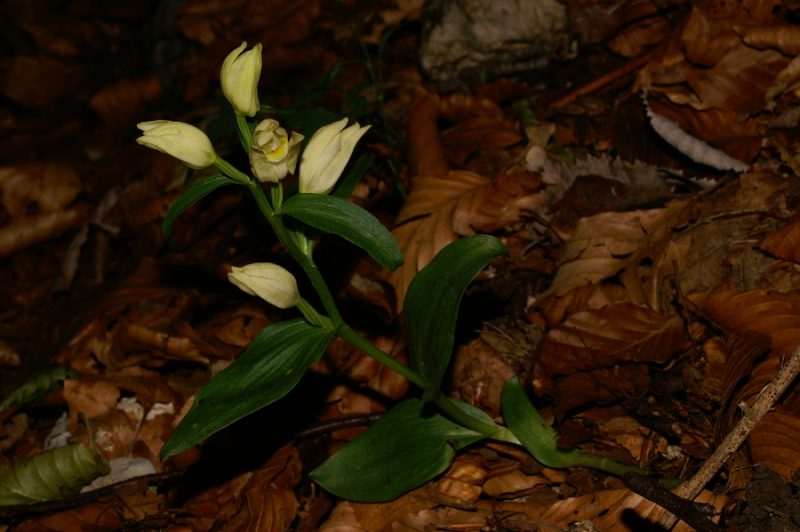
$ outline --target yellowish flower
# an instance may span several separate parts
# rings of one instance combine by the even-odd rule
[[[243,52],[248,43],[243,42],[240,46],[227,55],[222,65],[220,77],[223,94],[233,107],[237,113],[251,117],[255,115],[259,109],[259,101],[257,87],[262,67],[262,44],[257,44],[249,51]]]
[[[210,140],[203,131],[187,123],[159,120],[140,123],[136,125],[144,134],[136,139],[138,143],[150,148],[166,153],[180,160],[190,167],[198,169],[207,167],[213,164],[217,158]]]
[[[314,133],[302,154],[299,178],[299,192],[308,193],[327,194],[333,189],[351,156],[357,142],[366,132],[370,126],[360,127],[357,122],[346,129],[347,117],[339,121],[322,127]]]
[[[290,137],[284,128],[280,127],[278,121],[271,119],[266,119],[257,125],[254,131],[252,144],[249,151],[249,155],[252,171],[259,181],[276,183],[285,178],[288,173],[295,173],[300,147],[303,136],[293,131]]]
[[[295,277],[288,271],[282,267],[272,263],[253,263],[240,267],[233,266],[228,274],[228,279],[235,285],[248,294],[258,296],[274,306],[284,309],[292,307],[298,304],[300,298]]]

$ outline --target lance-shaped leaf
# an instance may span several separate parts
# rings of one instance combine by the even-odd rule
[[[165,217],[162,227],[162,232],[166,240],[170,240],[172,225],[176,219],[191,206],[215,190],[221,187],[231,185],[242,184],[222,174],[215,174],[196,181],[183,192],[170,207]]]
[[[279,399],[295,387],[309,366],[321,357],[333,333],[322,328],[311,325],[300,318],[267,326],[236,360],[199,391],[190,410],[161,450],[162,457],[180,453],[241,418]]]
[[[577,449],[562,449],[557,446],[558,437],[556,432],[545,420],[530,402],[518,378],[514,376],[505,383],[502,393],[502,403],[503,415],[507,426],[537,461],[549,467],[559,468],[573,466],[585,466],[622,476],[628,472],[647,475],[647,472],[637,467],[605,457],[587,453]]]
[[[281,208],[281,213],[292,217],[317,229],[338,235],[363,249],[383,266],[393,269],[402,264],[403,255],[394,237],[374,216],[362,208],[338,197],[326,195],[300,193],[287,200]]]
[[[507,252],[506,247],[496,238],[486,234],[463,238],[450,244],[440,251],[427,266],[416,275],[410,285],[405,300],[405,310],[407,322],[407,333],[412,364],[419,370],[427,382],[423,395],[423,400],[429,400],[438,392],[443,377],[452,355],[455,329],[459,306],[464,292],[472,279],[483,269],[490,260]]]
[[[89,450],[85,445],[79,443],[58,448],[33,456],[27,460],[17,461],[0,466],[0,506],[27,504],[57,499],[75,492],[95,478],[109,471],[108,463],[93,450]]]
[[[43,396],[49,392],[56,389],[62,380],[69,378],[74,378],[80,375],[69,367],[55,367],[26,381],[10,393],[0,404],[0,411],[13,406],[29,403]]]
[[[397,405],[366,431],[360,434],[310,474],[311,478],[326,490],[340,497],[361,502],[378,502],[391,500],[426,482],[442,472],[449,466],[456,449],[482,439],[483,435],[459,425],[436,413],[427,413],[421,400],[411,399]]]
[[[518,378],[514,376],[505,383],[502,393],[502,407],[504,419],[508,427],[538,462],[550,467],[564,467],[563,458],[557,447],[557,433],[547,423],[531,403]]]

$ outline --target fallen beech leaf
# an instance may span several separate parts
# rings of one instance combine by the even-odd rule
[[[514,498],[523,495],[532,488],[538,485],[545,484],[549,484],[549,480],[537,475],[526,475],[518,469],[500,476],[493,477],[485,482],[482,490],[489,496],[495,498]]]
[[[5,74],[0,82],[0,92],[15,102],[26,107],[39,108],[46,108],[74,93],[81,84],[85,83],[86,75],[83,65],[59,60],[42,53],[38,55],[20,55],[2,62],[0,67]]]
[[[570,375],[577,372],[607,367],[622,362],[665,362],[690,345],[682,319],[678,315],[668,316],[644,307],[628,303],[622,303],[595,310],[585,310],[572,315],[563,323],[548,331],[539,347],[539,360],[536,367],[536,378],[543,381],[555,378],[560,375]]]
[[[0,228],[0,258],[4,257],[38,243],[60,235],[71,228],[82,223],[86,215],[86,208],[79,207],[31,216],[15,217],[11,223]]]
[[[298,506],[293,490],[300,480],[302,467],[297,450],[292,445],[286,445],[278,450],[260,469],[242,474],[219,486],[206,490],[189,500],[183,507],[183,511],[190,516],[184,521],[195,530],[250,530],[268,532],[281,532],[289,530],[289,526],[297,514]]]
[[[161,92],[162,88],[159,78],[154,74],[138,80],[123,80],[103,88],[93,96],[90,102],[91,108],[100,115],[105,123],[116,129],[121,129],[136,121],[140,115],[146,103],[156,99]]]
[[[800,220],[795,220],[779,228],[770,234],[759,243],[758,247],[768,252],[778,258],[800,263]]]
[[[800,420],[795,413],[789,413],[780,408],[768,413],[753,429],[748,438],[748,445],[754,463],[766,466],[780,474],[787,481],[791,481],[794,473],[800,469]]]
[[[563,246],[559,260],[560,264],[551,286],[547,292],[560,296],[577,287],[597,283],[618,273],[625,266],[625,257],[634,252],[654,225],[659,223],[665,212],[663,208],[649,211],[614,212],[604,213],[580,219],[568,241]]]
[[[498,148],[504,148],[518,143],[522,138],[515,125],[507,120],[501,120],[484,117],[478,117],[462,121],[442,134],[442,138],[451,161],[456,164],[460,165],[464,164],[471,153],[479,149]]]
[[[779,51],[788,56],[795,56],[800,54],[800,29],[796,25],[780,24],[765,26],[744,26],[734,25],[733,28],[736,33],[740,35],[745,43],[759,49],[771,48]]]
[[[64,383],[64,398],[70,408],[70,427],[78,427],[78,413],[90,420],[105,415],[116,408],[120,395],[120,390],[115,386],[102,380],[93,381],[66,379]]]
[[[31,205],[35,204],[39,213],[48,213],[62,210],[72,202],[81,190],[81,180],[74,170],[66,164],[43,163],[14,166],[0,167],[0,191],[3,205],[8,212],[14,216],[19,216],[33,213]]]

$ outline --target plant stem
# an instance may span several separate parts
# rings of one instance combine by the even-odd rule
[[[343,325],[343,319],[325,282],[319,270],[311,259],[303,253],[291,237],[280,216],[276,216],[259,184],[251,181],[248,187],[260,210],[272,227],[277,236],[294,260],[299,264],[306,274],[319,297],[325,310],[335,326]]]
[[[424,388],[425,384],[425,380],[420,374],[409,367],[399,362],[378,348],[354,331],[351,327],[346,324],[342,324],[337,334],[355,347],[362,350],[377,361],[403,376],[408,380],[419,387]]]
[[[487,423],[469,415],[456,405],[453,399],[449,397],[440,391],[435,397],[433,401],[450,419],[466,427],[481,433],[492,439],[518,445],[522,444],[510,430],[493,422]]]
[[[245,116],[237,112],[235,113],[236,119],[237,127],[239,134],[240,140],[245,153],[249,153],[250,146],[252,145],[252,132],[251,132]]]
[[[252,184],[252,180],[250,177],[239,170],[234,166],[221,157],[217,156],[213,164],[226,175],[232,179],[240,183],[248,186]]]

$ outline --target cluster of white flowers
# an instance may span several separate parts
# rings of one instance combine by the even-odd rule
[[[298,179],[300,193],[328,194],[336,184],[352,154],[356,144],[369,128],[355,123],[346,128],[347,118],[319,128],[312,136],[302,154]],[[260,122],[253,132],[249,153],[250,165],[254,176],[261,182],[277,183],[296,170],[303,135],[293,131],[289,134],[275,119],[267,118]],[[192,168],[199,169],[214,165],[218,158],[210,139],[203,131],[187,123],[162,120],[138,123],[138,127],[143,133],[136,141],[145,146],[171,155]],[[222,93],[239,116],[253,117],[259,112],[258,84],[262,67],[262,46],[258,44],[248,51],[246,43],[242,43],[227,56],[222,65],[220,74]],[[228,276],[230,281],[247,293],[258,296],[281,309],[297,305],[299,298],[296,281],[290,272],[279,266],[268,263],[256,263],[240,267],[233,267]]]

